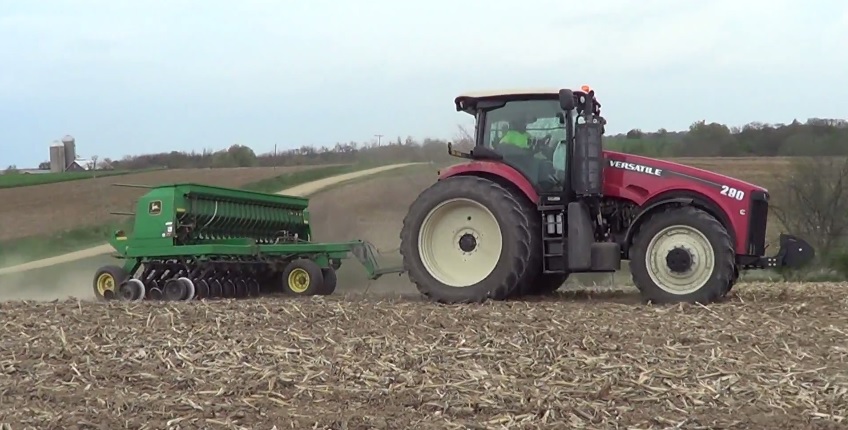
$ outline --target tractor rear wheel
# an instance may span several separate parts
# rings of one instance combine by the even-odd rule
[[[634,282],[646,300],[657,303],[695,302],[703,304],[711,303],[725,296],[735,272],[735,255],[730,236],[722,224],[705,211],[689,206],[670,209],[653,215],[640,226],[635,236],[630,252],[630,266]]]
[[[437,302],[448,303],[463,303],[482,302],[488,299],[504,300],[516,293],[526,271],[530,268],[532,235],[539,233],[531,230],[529,221],[523,207],[509,190],[492,181],[472,176],[460,176],[439,181],[421,193],[411,206],[403,223],[400,252],[409,278],[422,294]]]
[[[557,291],[566,281],[569,275],[567,274],[556,274],[553,273],[549,274],[540,274],[537,279],[528,289],[527,294],[530,295],[548,295]]]
[[[527,199],[517,199],[522,206],[522,211],[527,214],[529,231],[531,232],[530,239],[530,253],[528,257],[529,263],[527,269],[519,281],[519,286],[515,296],[525,296],[546,295],[556,290],[564,281],[557,283],[557,280],[560,275],[548,275],[544,274],[543,253],[542,220],[541,215],[538,211],[536,205],[531,202]],[[556,284],[552,288],[551,283]]]

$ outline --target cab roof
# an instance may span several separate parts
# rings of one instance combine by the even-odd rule
[[[557,99],[559,94],[560,88],[552,87],[540,87],[538,88],[530,88],[494,89],[469,92],[459,95],[455,99],[456,110],[465,112],[472,115],[476,114],[478,101],[507,98],[512,99]],[[572,89],[573,93],[577,96],[585,95],[587,93],[582,89]]]
[[[495,89],[475,91],[462,94],[457,97],[457,99],[463,98],[470,99],[474,99],[494,97],[532,96],[558,96],[560,88],[548,87],[541,87],[539,88],[524,88],[502,89],[499,90]]]

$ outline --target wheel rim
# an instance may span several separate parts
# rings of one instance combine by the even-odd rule
[[[223,296],[223,286],[221,282],[217,279],[210,282],[209,281],[210,294],[212,297],[219,298]]]
[[[111,274],[107,273],[103,273],[98,276],[96,284],[97,286],[97,290],[100,295],[105,297],[107,291],[113,294],[115,293],[115,279]]]
[[[228,279],[221,282],[222,286],[222,292],[224,297],[229,298],[233,298],[235,293],[235,284],[230,280]]]
[[[715,256],[712,247],[704,234],[692,227],[681,225],[674,225],[666,228],[656,234],[648,245],[646,255],[646,265],[649,269],[648,274],[653,282],[664,291],[678,295],[689,294],[701,288],[710,278],[714,270]],[[679,264],[681,256],[690,262],[690,267],[681,273],[674,270],[670,267]]]
[[[204,279],[199,279],[194,282],[196,291],[196,298],[200,299],[204,299],[208,297],[210,293],[209,285]]]
[[[184,284],[185,288],[185,294],[182,300],[185,301],[190,301],[194,299],[196,294],[196,287],[192,280],[186,277],[182,277],[178,279]]]
[[[301,268],[296,268],[292,270],[288,277],[288,284],[290,289],[294,292],[298,293],[302,293],[306,291],[308,287],[310,282],[310,278],[309,273],[305,270]]]
[[[164,298],[169,301],[177,301],[181,300],[185,296],[186,290],[186,285],[178,279],[170,279],[166,281],[162,291]]]
[[[476,284],[490,275],[499,262],[503,240],[498,221],[489,209],[479,203],[469,199],[459,198],[442,202],[428,213],[421,225],[418,237],[418,246],[420,259],[430,275],[443,284],[454,287],[464,287]]]
[[[121,299],[127,301],[140,301],[144,299],[146,293],[144,284],[140,280],[136,279],[128,279],[125,284],[121,286],[120,291],[121,295]]]

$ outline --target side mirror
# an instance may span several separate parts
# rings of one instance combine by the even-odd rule
[[[574,96],[572,91],[568,89],[559,89],[559,103],[562,110],[566,111],[570,111],[574,109],[575,105]]]

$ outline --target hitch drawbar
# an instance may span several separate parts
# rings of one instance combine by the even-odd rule
[[[802,239],[792,235],[781,234],[779,238],[779,249],[776,255],[769,257],[763,257],[757,262],[756,266],[763,269],[784,267],[791,268],[798,268],[807,264],[813,260],[815,256],[815,250],[809,243]]]

